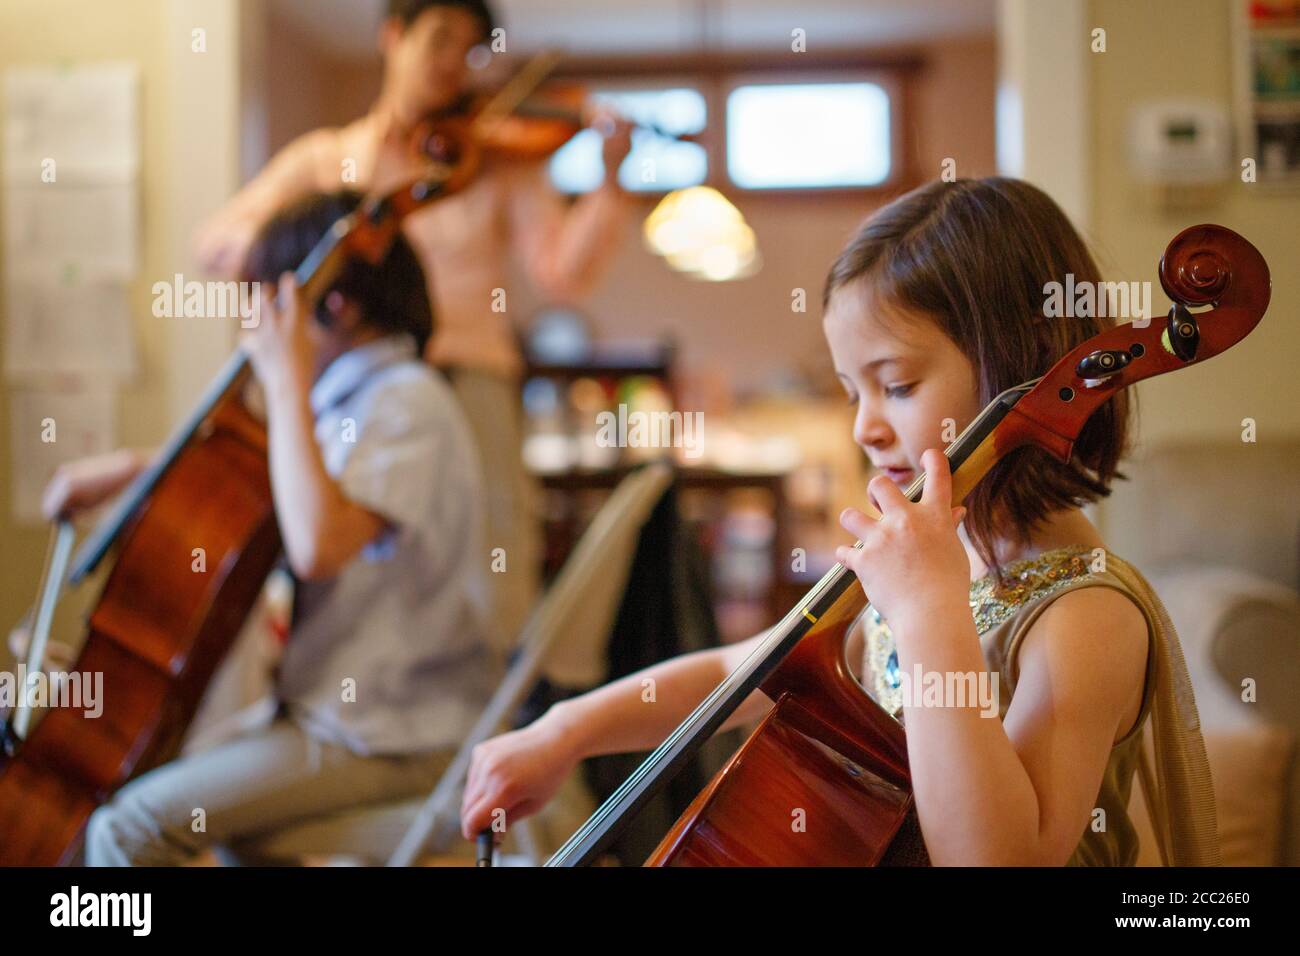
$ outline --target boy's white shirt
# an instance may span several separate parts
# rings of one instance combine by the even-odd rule
[[[243,660],[227,663],[212,690],[203,705],[184,747],[189,754],[269,726],[284,699],[291,716],[314,736],[362,753],[406,752],[455,746],[472,724],[490,691],[490,661],[483,635],[486,624],[486,567],[482,567],[482,484],[471,434],[450,387],[416,356],[414,342],[406,336],[386,336],[345,353],[325,370],[310,393],[318,439],[327,470],[351,500],[392,520],[393,527],[363,549],[338,576],[327,581],[298,583],[303,606],[282,656],[279,686],[271,686],[270,671],[276,659],[272,620],[285,599],[272,600],[266,589],[234,650]],[[344,678],[355,680],[355,700],[344,700]]]

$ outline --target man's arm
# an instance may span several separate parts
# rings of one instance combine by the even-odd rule
[[[198,229],[195,239],[196,253],[201,267],[211,274],[226,277],[238,277],[248,251],[261,227],[275,212],[319,187],[319,171],[336,131],[318,130],[299,137],[284,148],[249,182]]]
[[[266,295],[261,324],[244,338],[244,346],[267,396],[268,454],[274,504],[286,557],[295,575],[304,580],[336,576],[364,546],[386,530],[387,520],[350,499],[327,470],[315,436],[314,416],[310,403],[313,347],[306,333],[303,303],[290,273],[280,279],[278,297]]]
[[[275,509],[281,529],[286,556],[295,575],[302,580],[336,577],[368,543],[378,537],[387,527],[386,520],[349,499],[327,471],[315,438],[307,385],[287,382],[273,394],[268,392],[269,414],[269,458]]]
[[[578,198],[569,208],[550,183],[545,161],[511,170],[509,211],[516,252],[533,283],[552,300],[571,301],[586,293],[618,249],[631,207],[630,199],[617,182],[618,169],[630,148],[630,126],[626,121],[609,119],[611,133],[602,146],[607,175],[599,188]]]

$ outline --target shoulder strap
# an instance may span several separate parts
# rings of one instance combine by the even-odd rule
[[[1142,707],[1149,708],[1155,762],[1154,771],[1142,750],[1139,760],[1139,777],[1165,865],[1184,866],[1212,866],[1220,863],[1214,795],[1192,688],[1178,637],[1166,609],[1145,578],[1127,562],[1107,552],[1105,571],[1087,574],[1026,607],[1012,622],[1003,659],[1004,679],[1010,680],[1019,645],[1040,614],[1059,596],[1082,587],[1107,586],[1125,593],[1140,606],[1149,624],[1148,686]]]
[[[1149,766],[1143,770],[1145,751],[1139,763],[1140,778],[1153,808],[1152,820],[1166,865],[1185,866],[1215,866],[1221,863],[1214,794],[1193,691],[1178,636],[1163,604],[1143,576],[1128,563],[1108,553],[1108,566],[1147,607],[1153,626],[1152,650],[1156,678],[1152,706],[1152,736],[1155,759],[1154,774]]]

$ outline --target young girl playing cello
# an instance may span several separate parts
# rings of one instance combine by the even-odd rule
[[[880,473],[867,488],[883,517],[877,521],[850,507],[839,520],[864,546],[838,548],[837,557],[854,571],[872,602],[850,647],[850,660],[862,659],[861,681],[878,704],[904,721],[916,813],[930,862],[963,865],[1132,865],[1139,847],[1127,809],[1147,716],[1153,714],[1161,794],[1152,801],[1153,823],[1169,862],[1185,866],[1218,862],[1212,794],[1181,650],[1165,610],[1138,570],[1110,552],[1081,507],[1108,494],[1128,439],[1129,401],[1121,390],[1086,422],[1068,465],[1029,445],[1001,458],[960,507],[951,507],[951,478],[941,436],[960,432],[999,392],[1042,374],[1067,351],[1109,327],[1104,317],[1045,317],[1045,286],[1072,274],[1076,284],[1101,280],[1092,256],[1061,210],[1041,190],[1017,180],[994,179],[929,184],[885,207],[867,221],[832,266],[825,288],[823,327],[838,379],[857,411],[852,436]],[[487,741],[475,751],[461,812],[466,836],[490,826],[498,809],[509,823],[542,807],[576,763],[588,756],[656,747],[762,639],[762,634],[739,644],[675,658],[555,706],[530,726]],[[998,721],[977,707],[932,707],[906,698],[899,675],[991,672],[999,686]],[[756,690],[723,728],[754,722],[772,703]],[[924,497],[914,504],[901,491],[924,471]],[[654,680],[654,703],[642,698],[646,679]]]

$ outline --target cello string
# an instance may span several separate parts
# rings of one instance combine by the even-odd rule
[[[231,356],[211,384],[187,420],[170,435],[150,466],[129,484],[112,510],[86,538],[76,556],[68,583],[77,584],[95,570],[124,527],[226,393],[242,379],[248,368],[248,358],[242,347],[236,346]],[[336,278],[334,271],[351,250],[341,247],[353,224],[361,221],[351,213],[325,235],[295,272],[295,280],[308,296],[325,293],[321,286]],[[439,198],[448,187],[454,192],[457,188],[451,184],[451,171],[435,165],[425,177],[404,185],[380,202],[410,190],[414,201],[411,206],[399,211],[397,219]],[[415,191],[422,188],[421,194],[415,197]],[[326,281],[327,271],[332,273]]]

